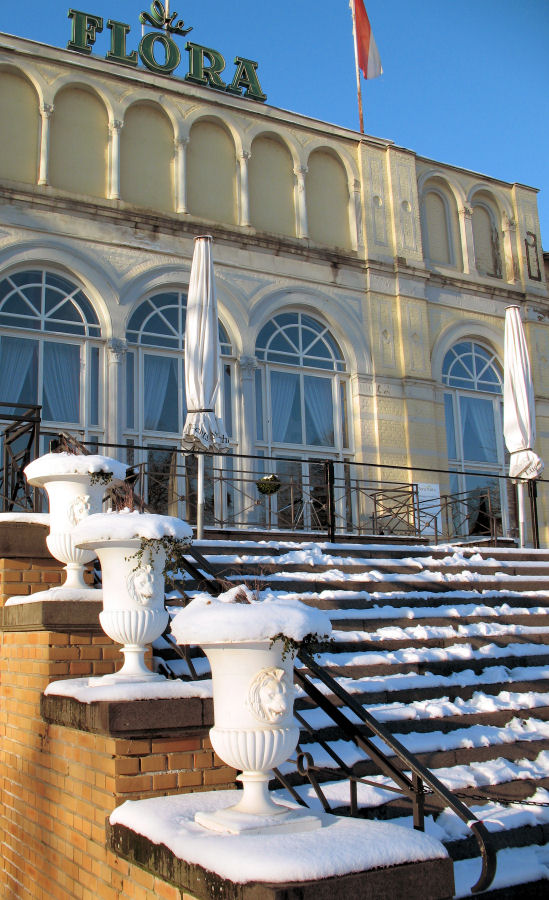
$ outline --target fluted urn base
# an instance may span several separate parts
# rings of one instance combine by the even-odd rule
[[[195,817],[196,823],[211,830],[222,833],[239,834],[252,834],[291,833],[317,830],[323,826],[321,818],[304,809],[294,809],[269,801],[269,812],[264,814],[243,811],[239,808],[240,804],[213,812],[196,812]],[[263,782],[257,782],[256,786],[261,790],[264,795],[268,795],[268,778]],[[263,797],[258,799],[258,805],[262,805]],[[252,783],[246,782],[248,790]],[[245,780],[240,775],[239,780]]]

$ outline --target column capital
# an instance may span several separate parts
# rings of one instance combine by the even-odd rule
[[[128,349],[127,341],[125,339],[113,338],[107,342],[107,347],[109,359],[109,362],[119,365],[123,362]]]
[[[298,165],[294,167],[294,172],[296,176],[298,176],[305,177],[308,172],[308,167],[304,165]]]
[[[177,136],[174,141],[176,148],[183,147],[181,148],[186,147],[189,143],[190,139],[188,136]]]
[[[472,218],[473,213],[473,209],[471,206],[465,205],[459,210],[459,211],[462,216],[467,219]]]
[[[124,127],[124,122],[118,119],[114,119],[109,122],[109,131],[112,135],[114,132],[118,132]]]
[[[242,375],[247,378],[252,378],[255,371],[258,367],[258,362],[255,356],[243,356],[239,358],[239,367]]]
[[[54,111],[54,104],[46,103],[42,103],[40,106],[40,112],[42,117],[46,118],[50,118]]]

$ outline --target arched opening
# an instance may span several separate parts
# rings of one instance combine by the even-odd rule
[[[219,124],[209,121],[199,121],[193,125],[190,134],[190,140],[187,152],[187,194],[189,211],[191,215],[224,224],[234,225],[237,221],[236,210],[236,157],[234,143],[227,131]]]
[[[351,249],[349,222],[349,193],[347,175],[342,163],[326,150],[315,150],[310,156],[307,164],[308,170],[306,177],[306,193],[308,228],[310,238],[316,242],[346,249]]]
[[[170,120],[159,106],[145,103],[136,103],[128,109],[121,132],[120,155],[120,173],[121,199],[140,207],[167,212],[175,211],[174,190],[174,134]]]
[[[0,120],[2,124],[2,137],[0,141],[0,178],[33,184],[37,182],[40,123],[37,93],[28,80],[12,71],[2,70],[0,74]]]
[[[108,118],[106,108],[96,95],[81,88],[68,87],[62,90],[55,98],[54,111],[51,122],[49,173],[49,181],[52,186],[74,193],[102,198],[106,197],[107,187],[108,153]]]
[[[256,229],[294,237],[296,232],[295,219],[294,186],[294,176],[292,158],[287,148],[281,141],[270,135],[261,135],[253,139],[249,169],[250,219],[251,223]]]
[[[494,207],[489,198],[478,194],[474,198],[472,220],[475,258],[475,265],[480,275],[502,278],[502,268],[500,238],[498,224],[498,216]]]

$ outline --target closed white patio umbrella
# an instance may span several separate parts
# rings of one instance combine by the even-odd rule
[[[213,451],[227,451],[229,443],[222,421],[216,415],[215,410],[221,379],[221,369],[217,306],[210,236],[196,237],[192,265],[187,304],[185,334],[185,381],[187,414],[182,437],[183,450]],[[197,539],[203,539],[204,513],[204,454],[198,454]]]
[[[519,307],[511,306],[506,309],[504,353],[504,431],[505,441],[510,454],[509,474],[511,478],[523,479],[518,482],[519,522],[520,546],[525,546],[526,529],[525,524],[525,502],[526,480],[535,479],[541,475],[544,467],[543,462],[533,449],[536,435],[535,416],[535,403],[529,356]]]

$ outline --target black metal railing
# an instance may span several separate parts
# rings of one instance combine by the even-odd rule
[[[269,457],[231,453],[227,454],[206,454],[204,523],[211,529],[324,535],[331,542],[339,535],[406,537],[427,540],[432,543],[469,539],[494,541],[502,537],[514,539],[518,534],[514,483],[500,472],[480,471],[459,472],[455,469],[434,469],[340,460],[283,456]],[[138,490],[155,511],[181,515],[191,523],[196,523],[197,483],[197,455],[162,446],[133,447],[109,445],[109,452],[125,454],[137,473]],[[538,545],[536,524],[536,498],[531,496],[532,533],[534,546]],[[459,476],[477,482],[468,490],[450,489]],[[268,475],[275,476],[278,483],[273,491],[263,492],[262,485]],[[544,490],[545,481],[538,481],[539,489]]]
[[[41,406],[0,402],[0,439],[2,450],[2,469],[0,473],[1,512],[28,511],[40,511],[41,495],[38,489],[32,488],[27,482],[24,476],[24,469],[30,461],[38,456],[41,413]]]
[[[459,472],[455,469],[436,469],[342,460],[285,456],[268,457],[231,452],[226,454],[206,453],[204,525],[216,533],[236,531],[321,536],[331,541],[349,536],[409,538],[434,543],[482,539],[493,542],[501,538],[515,539],[518,533],[514,482],[500,472],[486,471]],[[197,453],[185,453],[169,445],[87,444],[93,452],[102,451],[119,458],[132,467],[135,489],[150,510],[180,516],[195,525],[197,516]],[[537,519],[537,491],[545,491],[545,481],[529,484],[531,532],[533,546],[539,546]],[[457,490],[456,485],[460,478],[474,485],[467,490]]]
[[[474,894],[487,889],[495,876],[497,861],[495,849],[485,825],[443,783],[397,740],[387,728],[375,718],[307,653],[301,651],[297,656],[307,671],[296,667],[294,673],[296,682],[317,707],[323,710],[342,734],[364,753],[394,785],[383,784],[383,790],[394,793],[409,800],[412,806],[414,828],[423,831],[426,797],[439,808],[449,808],[467,825],[477,841],[482,861],[481,875],[471,890]],[[301,725],[334,760],[335,770],[328,770],[338,779],[348,779],[350,792],[349,807],[352,816],[358,813],[357,783],[376,784],[357,775],[353,768],[344,763],[336,751],[309,726],[305,718],[296,711],[295,715]],[[332,811],[316,773],[321,771],[326,774],[326,768],[315,767],[313,756],[298,745],[297,766],[300,775],[307,778],[326,812]],[[361,726],[355,723],[327,696],[315,685],[308,672],[320,681],[360,722]],[[281,772],[275,769],[275,775],[281,783],[301,805],[308,805]],[[384,752],[371,738],[378,737],[385,745],[389,753]]]

